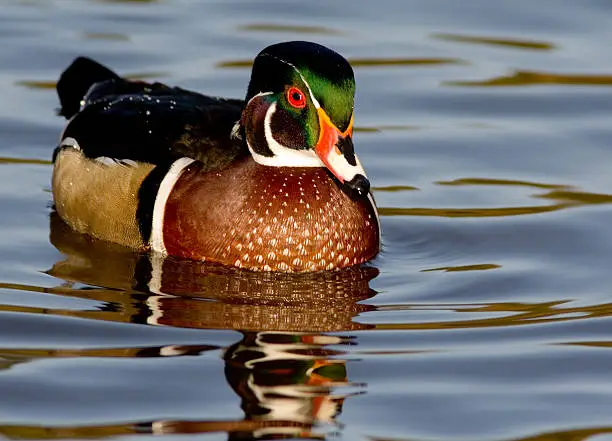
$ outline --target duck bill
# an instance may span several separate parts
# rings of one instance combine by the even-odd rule
[[[315,152],[329,170],[338,180],[344,188],[351,196],[360,197],[366,197],[369,193],[370,184],[358,158],[355,154],[352,139],[353,120],[352,116],[348,128],[342,133],[331,121],[329,117],[321,107],[317,109],[319,118],[320,134],[319,139],[315,147]]]

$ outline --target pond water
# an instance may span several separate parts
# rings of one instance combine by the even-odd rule
[[[13,439],[166,437],[179,439],[506,440],[612,440],[612,88],[612,3],[601,0],[553,0],[497,2],[486,0],[272,1],[186,1],[0,0],[0,369],[0,434]],[[208,269],[196,264],[168,259],[155,288],[148,258],[72,233],[51,211],[50,158],[64,123],[56,114],[55,79],[76,55],[88,55],[133,78],[163,81],[217,96],[243,97],[253,55],[270,43],[295,39],[313,40],[338,50],[353,62],[357,83],[355,147],[373,183],[382,221],[384,251],[371,265],[342,272],[298,277]]]

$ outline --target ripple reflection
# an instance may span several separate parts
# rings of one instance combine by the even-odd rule
[[[198,356],[207,352],[218,352],[223,360],[223,371],[228,385],[239,398],[244,418],[231,420],[208,419],[183,421],[173,418],[105,425],[78,425],[70,427],[0,426],[0,433],[10,438],[83,438],[141,434],[155,435],[226,432],[230,439],[270,439],[274,438],[323,439],[339,429],[336,420],[346,399],[365,392],[366,385],[349,382],[345,346],[355,344],[355,338],[327,333],[372,328],[355,320],[358,315],[374,307],[359,303],[375,295],[368,282],[378,274],[378,270],[368,266],[342,271],[302,275],[258,273],[171,259],[156,262],[147,255],[138,253],[73,232],[54,212],[51,216],[51,242],[64,255],[47,273],[61,280],[60,286],[49,288],[7,283],[0,284],[0,288],[47,293],[70,298],[96,300],[101,306],[93,309],[54,309],[45,307],[2,305],[0,311],[45,314],[127,323],[188,328],[237,330],[241,336],[240,340],[226,347],[211,345],[177,345],[128,347],[60,348],[0,348],[0,369],[39,359],[78,357],[99,358],[137,358]]]
[[[548,42],[529,40],[509,39],[490,37],[484,37],[445,33],[432,33],[432,38],[440,40],[444,40],[462,43],[479,44],[506,47],[517,49],[538,50],[545,50],[550,51],[557,47],[553,44]]]
[[[556,211],[568,208],[573,208],[591,205],[612,204],[612,195],[608,194],[586,192],[572,189],[569,185],[548,184],[516,180],[511,180],[484,178],[461,178],[449,181],[437,181],[436,185],[447,186],[514,186],[550,190],[544,193],[529,195],[535,199],[543,199],[555,202],[549,205],[542,205],[484,208],[437,208],[415,207],[379,207],[379,215],[384,216],[426,216],[456,218],[499,217],[530,215]],[[391,186],[374,189],[379,192],[391,191],[412,190],[416,188],[408,186]]]
[[[546,72],[526,71],[517,70],[510,75],[495,77],[490,79],[478,81],[446,81],[441,84],[447,86],[470,87],[509,87],[524,86],[547,85],[582,86],[612,86],[612,75],[595,75],[559,74]]]
[[[240,31],[257,32],[272,32],[295,33],[306,34],[329,35],[341,35],[342,33],[337,30],[320,26],[315,26],[293,25],[269,23],[252,23],[254,24],[241,25],[236,28]]]
[[[530,303],[508,302],[473,304],[410,304],[388,305],[375,308],[379,311],[430,311],[439,313],[450,312],[453,319],[423,322],[397,323],[375,323],[375,330],[426,330],[445,329],[486,328],[529,325],[607,317],[612,316],[612,303],[583,306],[570,306],[570,301],[552,301],[540,303]],[[463,319],[456,316],[467,316]]]

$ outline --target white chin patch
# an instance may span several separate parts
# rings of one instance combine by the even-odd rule
[[[360,174],[367,178],[366,172],[362,166],[357,155],[355,155],[356,165],[354,166],[348,163],[345,157],[336,153],[333,149],[328,155],[327,159],[329,163],[329,168],[337,177],[341,178],[345,181],[351,181],[356,175]]]
[[[267,143],[274,156],[264,156],[255,152],[247,141],[247,144],[253,158],[256,162],[262,165],[278,167],[325,167],[325,165],[312,149],[304,150],[298,150],[286,147],[276,141],[273,136],[271,128],[271,120],[273,115],[276,110],[276,103],[272,103],[268,109],[264,121],[264,132]]]

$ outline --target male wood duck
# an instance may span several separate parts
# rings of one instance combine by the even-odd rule
[[[60,113],[69,120],[55,153],[52,185],[56,211],[76,231],[138,249],[255,270],[297,272],[332,270],[360,264],[373,258],[380,249],[380,226],[368,179],[354,151],[352,139],[355,82],[351,65],[339,54],[316,43],[295,41],[276,44],[263,49],[255,58],[245,100],[210,97],[176,87],[123,79],[107,68],[87,58],[79,57],[62,73],[57,86],[61,106]]]

